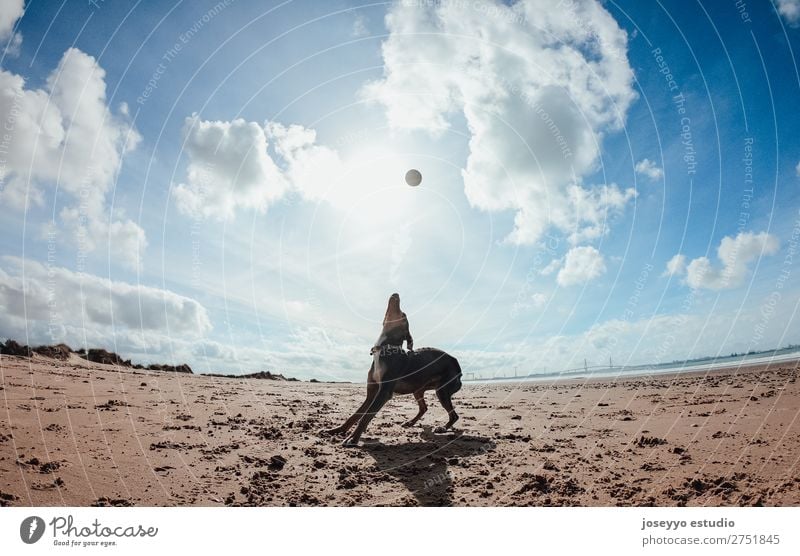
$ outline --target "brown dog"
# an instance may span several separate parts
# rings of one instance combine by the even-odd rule
[[[399,307],[399,294],[393,294],[389,300],[383,330],[376,346],[372,347],[373,363],[368,374],[366,399],[356,412],[340,426],[324,432],[328,434],[345,434],[357,422],[355,431],[343,442],[344,446],[357,446],[360,437],[374,416],[394,394],[413,394],[419,406],[418,414],[402,426],[412,426],[423,416],[427,409],[423,393],[428,390],[435,390],[439,401],[448,413],[449,419],[445,427],[436,428],[436,432],[443,432],[451,427],[459,419],[453,407],[451,398],[461,387],[461,370],[457,360],[441,350],[430,348],[407,352],[402,349],[402,341],[406,341],[410,351],[414,344],[408,329],[408,320]]]

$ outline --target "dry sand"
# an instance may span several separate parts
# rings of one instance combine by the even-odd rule
[[[457,434],[435,435],[431,429],[445,421],[445,412],[428,392],[429,412],[417,427],[405,429],[399,424],[417,411],[412,396],[396,396],[373,421],[360,448],[343,449],[335,439],[321,437],[317,432],[342,422],[362,402],[365,386],[233,379],[131,370],[89,363],[73,355],[67,363],[36,356],[32,358],[0,357],[0,505],[135,505],[139,506],[192,505],[580,505],[584,506],[643,505],[798,505],[800,501],[800,385],[796,380],[798,363],[699,374],[549,383],[466,385],[453,399],[461,418]]]

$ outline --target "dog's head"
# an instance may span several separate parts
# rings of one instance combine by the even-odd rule
[[[385,326],[388,324],[395,324],[400,322],[403,318],[403,313],[400,308],[400,297],[398,293],[393,293],[389,298],[386,312],[383,324]]]

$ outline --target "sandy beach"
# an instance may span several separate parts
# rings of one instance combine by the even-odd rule
[[[800,386],[797,382],[798,362],[701,373],[607,380],[488,384],[466,383],[453,400],[461,419],[454,434],[433,433],[447,418],[431,392],[426,396],[430,409],[418,426],[404,429],[400,424],[417,412],[412,396],[395,396],[370,424],[362,447],[348,449],[318,433],[343,421],[364,400],[363,384],[329,384],[229,378],[130,369],[88,362],[73,354],[67,362],[40,356],[0,358],[0,504],[18,506],[89,505],[182,506],[264,505],[361,506],[394,505],[518,506],[523,505],[582,506],[752,506],[792,506],[800,504]]]

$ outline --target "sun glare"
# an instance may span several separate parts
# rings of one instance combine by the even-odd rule
[[[344,211],[346,225],[357,229],[364,233],[376,233],[406,221],[413,217],[411,213],[416,205],[415,198],[420,191],[405,184],[405,174],[410,166],[409,157],[393,152],[386,148],[372,147],[354,153],[344,162],[341,174],[336,179],[329,190],[329,202]]]

